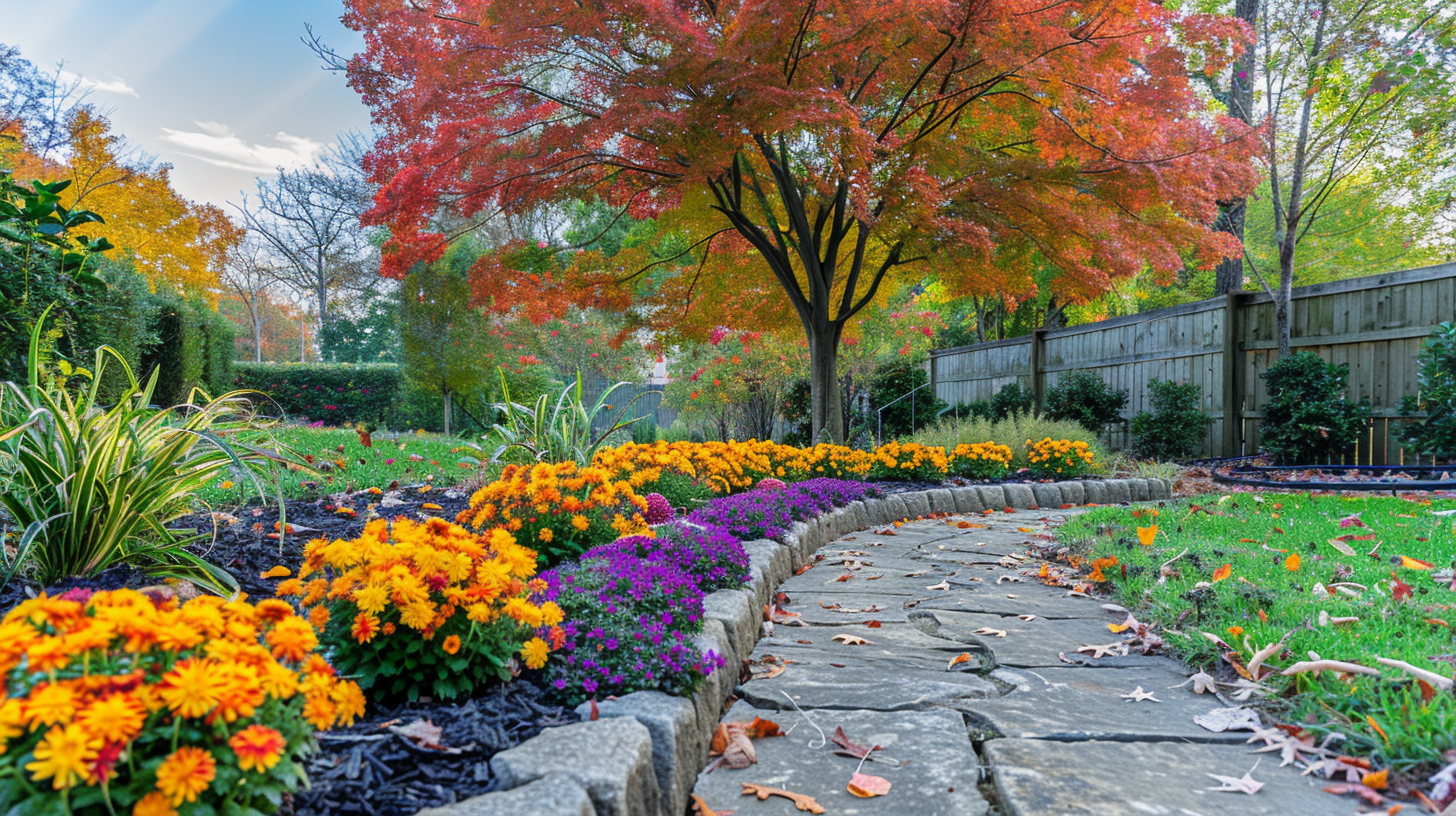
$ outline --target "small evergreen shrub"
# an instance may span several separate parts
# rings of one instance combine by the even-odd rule
[[[913,397],[905,396],[928,382],[928,373],[920,366],[907,361],[897,360],[880,366],[874,372],[869,389],[871,406],[870,421],[875,423],[878,412],[880,438],[887,440],[912,433],[933,423],[946,405],[935,396],[929,387],[915,393]]]
[[[1033,390],[1024,388],[1018,383],[1012,383],[1003,387],[990,397],[959,405],[952,409],[944,409],[941,414],[963,417],[971,417],[995,421],[1003,420],[1015,414],[1035,413],[1035,396]]]
[[[657,441],[658,431],[655,417],[649,415],[640,419],[631,426],[631,441],[638,444],[652,444]]]
[[[1131,426],[1135,453],[1143,457],[1166,460],[1191,458],[1201,450],[1203,435],[1211,421],[1210,417],[1198,408],[1202,393],[1196,383],[1181,383],[1165,380],[1151,380],[1148,386],[1152,412],[1141,412],[1133,418]]]
[[[1126,390],[1114,390],[1097,375],[1088,371],[1072,371],[1062,375],[1055,386],[1047,391],[1045,413],[1048,418],[1055,420],[1072,420],[1095,433],[1101,432],[1106,426],[1121,420],[1122,411],[1126,408],[1128,397]]]
[[[1406,397],[1402,404],[1402,412],[1407,414],[1421,412],[1426,414],[1424,421],[1407,425],[1403,428],[1402,443],[1420,453],[1449,461],[1456,459],[1456,323],[1446,322],[1437,327],[1432,336],[1425,341],[1419,356],[1420,371],[1418,375],[1419,397]]]
[[[1368,425],[1370,409],[1368,401],[1352,402],[1346,398],[1348,366],[1328,364],[1313,352],[1299,352],[1281,359],[1262,375],[1266,381],[1269,399],[1264,408],[1264,422],[1260,430],[1261,448],[1277,465],[1318,464],[1353,447],[1360,431]]]

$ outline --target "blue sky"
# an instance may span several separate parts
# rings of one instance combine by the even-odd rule
[[[221,204],[240,201],[239,190],[251,190],[258,174],[270,174],[274,166],[306,163],[345,130],[367,128],[367,111],[341,75],[324,72],[316,56],[300,42],[306,22],[341,54],[357,51],[361,40],[337,21],[343,10],[339,0],[43,0],[0,0],[0,42],[19,47],[26,58],[47,70],[61,62],[90,87],[89,101],[107,111],[117,131],[173,166],[173,186],[189,198]]]

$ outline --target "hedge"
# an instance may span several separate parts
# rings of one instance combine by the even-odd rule
[[[318,363],[269,363],[239,362],[234,364],[233,388],[256,390],[272,400],[258,407],[267,413],[282,411],[290,418],[325,422],[331,425],[342,425],[360,422],[388,427],[406,402],[404,381],[399,366],[391,363],[366,364]]]

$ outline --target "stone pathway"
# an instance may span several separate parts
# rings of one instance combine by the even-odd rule
[[[966,517],[984,528],[958,529],[943,519],[906,523],[891,536],[864,530],[820,548],[815,566],[785,581],[778,589],[806,625],[776,624],[751,653],[757,665],[787,664],[782,674],[741,684],[724,721],[775,720],[789,736],[754,740],[758,763],[744,770],[722,769],[699,775],[693,791],[710,807],[744,816],[788,816],[799,812],[788,799],[741,796],[745,781],[812,795],[828,814],[1059,816],[1339,815],[1355,812],[1355,803],[1321,792],[1322,782],[1279,765],[1278,753],[1253,754],[1248,732],[1210,733],[1191,719],[1221,705],[1213,696],[1192,694],[1182,665],[1165,658],[1134,655],[1092,659],[1077,648],[1118,641],[1107,625],[1119,621],[1096,600],[1076,597],[1031,578],[1037,564],[1026,556],[1027,528],[1040,533],[1066,513],[1028,512]],[[858,744],[881,747],[862,771],[890,780],[888,796],[861,799],[845,790],[859,760],[833,754],[836,727]],[[1259,760],[1252,777],[1266,785],[1255,795],[1208,791],[1219,784],[1206,774],[1241,777]],[[1124,700],[1136,687],[1155,694],[1159,702]],[[844,634],[869,641],[861,645],[845,644]]]

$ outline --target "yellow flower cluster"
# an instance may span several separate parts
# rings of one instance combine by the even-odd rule
[[[744,442],[658,442],[651,444],[628,443],[617,447],[600,449],[591,464],[610,472],[614,478],[625,479],[638,490],[656,482],[668,473],[682,475],[706,485],[715,493],[730,494],[752,488],[760,479],[768,477],[793,480],[821,477],[844,478],[864,478],[871,466],[871,454],[844,446],[820,443],[811,448],[801,448],[768,441],[749,440]]]
[[[647,502],[633,490],[631,482],[606,468],[594,466],[581,467],[573,462],[506,466],[499,479],[482,487],[471,498],[469,508],[458,513],[457,521],[483,531],[498,527],[516,535],[547,556],[546,561],[555,563],[558,554],[577,554],[595,544],[630,535],[652,535],[643,517]]]
[[[6,696],[0,699],[0,773],[22,764],[41,796],[66,795],[77,786],[93,786],[112,812],[110,792],[122,788],[147,792],[136,805],[135,813],[172,814],[179,805],[204,799],[220,762],[236,765],[255,790],[278,784],[268,770],[305,752],[309,737],[304,721],[319,729],[350,723],[364,712],[365,700],[357,684],[343,680],[316,651],[315,629],[286,602],[270,599],[256,604],[204,595],[180,605],[175,598],[123,589],[106,593],[76,590],[59,597],[44,596],[20,603],[0,620],[0,671]]]
[[[959,443],[947,457],[949,471],[954,475],[970,478],[995,478],[1005,474],[1009,470],[1013,455],[1010,447],[993,442]]]
[[[911,481],[940,481],[948,471],[948,460],[944,448],[937,446],[928,446],[913,442],[891,441],[874,450],[872,467],[870,473],[871,478]]]
[[[1026,440],[1027,455],[1031,470],[1039,475],[1048,476],[1059,475],[1064,477],[1078,475],[1091,471],[1095,464],[1093,452],[1087,442],[1064,439],[1056,440],[1047,437],[1039,441]]]
[[[345,645],[338,664],[349,670],[360,657],[348,644],[367,644],[382,636],[388,638],[404,629],[419,633],[406,635],[409,640],[439,641],[435,662],[445,662],[465,648],[469,657],[487,651],[503,658],[523,646],[529,629],[548,628],[559,645],[565,638],[558,628],[564,614],[554,602],[532,603],[530,596],[547,588],[536,575],[537,554],[502,526],[480,535],[436,517],[420,522],[401,517],[391,522],[372,520],[356,540],[311,540],[306,546],[298,577],[281,583],[276,590],[282,596],[300,596],[300,605],[329,642]],[[546,645],[544,640],[521,653],[533,669],[545,664]],[[365,676],[399,673],[403,666],[369,666]],[[363,659],[377,659],[379,651],[365,650]]]

